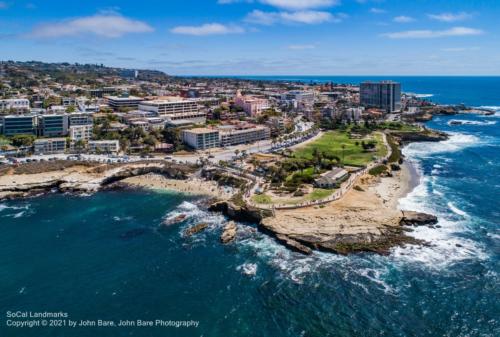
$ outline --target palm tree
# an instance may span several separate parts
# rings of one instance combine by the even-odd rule
[[[345,153],[345,149],[346,145],[344,144],[341,145],[342,151],[342,164],[344,164],[345,155],[344,151]]]

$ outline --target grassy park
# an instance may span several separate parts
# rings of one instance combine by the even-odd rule
[[[300,148],[294,151],[294,156],[297,158],[312,159],[314,150],[330,155],[338,157],[344,165],[362,166],[367,164],[372,161],[374,156],[381,157],[387,155],[387,149],[383,142],[382,134],[378,132],[373,133],[365,138],[361,139],[355,139],[350,137],[347,131],[328,131],[319,139]],[[373,151],[368,151],[363,147],[363,143],[368,143],[370,142],[375,144]]]
[[[265,194],[255,195],[252,197],[252,201],[258,204],[285,204],[290,205],[299,204],[310,201],[314,201],[324,199],[332,195],[335,190],[331,189],[314,188],[312,192],[299,198],[295,197],[283,198],[277,198],[275,199],[269,195]]]

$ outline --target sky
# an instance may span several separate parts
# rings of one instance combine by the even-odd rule
[[[130,68],[161,70],[172,75],[437,75],[500,75],[500,0],[228,0],[182,0],[134,1],[87,0],[71,1],[49,0],[0,0],[0,60],[94,63]]]

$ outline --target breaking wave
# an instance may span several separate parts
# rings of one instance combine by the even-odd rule
[[[455,152],[460,151],[468,147],[476,145],[480,143],[480,139],[473,135],[458,133],[450,133],[451,137],[447,140],[438,142],[428,142],[412,143],[407,146],[403,149],[403,153],[405,156],[413,158],[414,157],[424,158],[437,153]]]

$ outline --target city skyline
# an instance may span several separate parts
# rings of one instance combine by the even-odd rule
[[[500,49],[492,37],[499,33],[495,19],[500,12],[499,5],[493,1],[484,1],[479,4],[468,1],[421,1],[417,3],[405,3],[389,0],[316,0],[308,1],[286,0],[210,0],[203,1],[170,1],[166,4],[125,1],[88,2],[77,4],[70,4],[57,1],[44,2],[34,1],[0,1],[0,37],[3,60],[97,63],[120,67],[158,69],[173,75],[432,75],[500,75]]]

